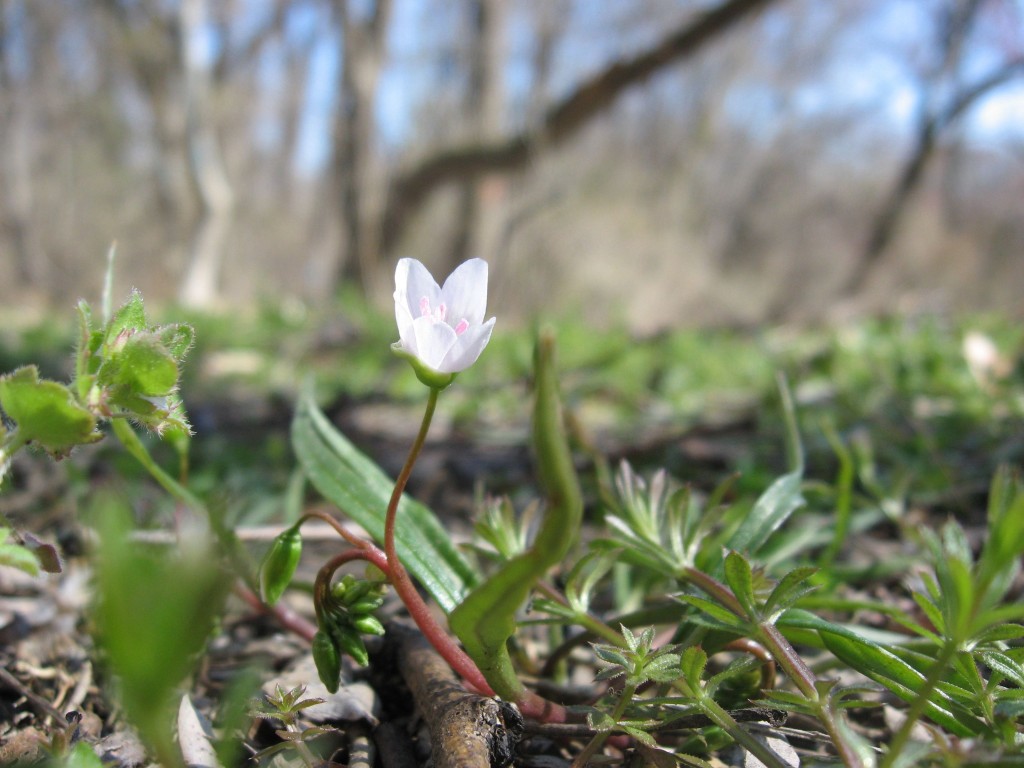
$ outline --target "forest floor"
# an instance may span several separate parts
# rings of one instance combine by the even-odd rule
[[[877,507],[900,503],[844,541],[841,562],[851,575],[843,598],[917,611],[905,586],[909,572],[887,566],[912,556],[906,531],[956,518],[974,543],[984,538],[988,481],[998,464],[1022,464],[1021,382],[1011,377],[996,385],[975,379],[960,357],[961,330],[949,328],[941,340],[920,332],[888,329],[887,369],[862,359],[856,371],[843,361],[859,352],[800,341],[756,364],[738,347],[687,359],[688,341],[655,340],[647,345],[612,339],[600,351],[570,352],[563,388],[573,421],[589,519],[596,526],[601,502],[594,462],[614,468],[624,459],[645,474],[662,467],[691,487],[707,494],[730,475],[742,473],[734,498],[757,493],[786,468],[773,370],[788,369],[798,405],[815,418],[803,421],[809,476],[833,484],[841,462],[828,443],[831,433],[858,450],[858,488]],[[368,643],[372,661],[367,669],[345,662],[341,690],[330,695],[319,681],[301,627],[315,620],[308,593],[296,590],[284,598],[291,625],[258,605],[240,586],[233,591],[183,693],[175,723],[185,765],[243,765],[258,755],[264,765],[303,765],[306,759],[282,719],[253,716],[252,699],[305,687],[303,696],[324,701],[304,711],[292,731],[303,731],[319,757],[340,765],[402,768],[430,764],[513,764],[541,768],[568,767],[592,731],[526,723],[471,696],[472,714],[450,715],[450,702],[467,698],[445,668],[402,622],[402,606],[390,597],[378,614],[391,628],[385,638]],[[86,522],[92,498],[107,491],[130,498],[140,520],[139,547],[173,547],[173,507],[106,442],[57,464],[31,452],[17,458],[0,498],[0,510],[22,532],[54,545],[61,558],[61,573],[34,577],[0,566],[0,765],[64,764],[73,743],[88,743],[104,765],[128,768],[154,760],[125,719],[91,616],[94,530]],[[410,481],[408,492],[437,512],[458,542],[469,542],[483,496],[510,495],[518,505],[536,494],[527,438],[522,344],[503,351],[505,362],[466,380],[466,391],[444,409]],[[292,406],[286,396],[245,383],[239,390],[210,385],[200,370],[189,410],[197,429],[192,483],[230,509],[236,535],[258,557],[282,526],[285,489],[295,467],[287,445]],[[380,369],[371,367],[359,384],[333,394],[325,412],[355,443],[394,477],[418,423],[418,399],[393,373],[382,396],[373,391]],[[794,765],[830,761],[829,748],[807,717],[736,709]],[[881,698],[879,707],[857,713],[854,725],[870,743],[885,743],[902,718],[893,697]],[[340,547],[324,528],[309,528],[297,582],[311,582],[320,563]],[[485,734],[486,762],[430,754],[445,726],[467,741]],[[576,703],[601,693],[582,671],[550,693]],[[704,758],[710,766],[755,765],[741,749],[710,746]],[[620,743],[605,748],[608,762],[633,765],[658,760]],[[525,659],[542,658],[549,639],[534,627],[520,638]],[[861,611],[858,620],[881,631],[894,629],[886,615]],[[301,353],[311,369],[326,370],[338,355],[315,356],[306,345]],[[332,509],[309,490],[304,508]],[[226,361],[207,351],[201,357],[203,370]],[[500,375],[519,383],[496,387]]]

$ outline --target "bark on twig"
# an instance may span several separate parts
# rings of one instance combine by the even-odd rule
[[[466,691],[450,668],[418,631],[406,625],[392,623],[388,628],[388,635],[398,646],[399,670],[410,688],[418,709],[428,726],[432,748],[432,763],[435,768],[502,768],[510,763],[523,725],[522,718],[514,707]]]

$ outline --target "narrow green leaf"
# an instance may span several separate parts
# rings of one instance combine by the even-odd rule
[[[746,611],[749,618],[753,620],[758,617],[757,607],[753,589],[753,581],[751,567],[749,563],[743,555],[735,551],[730,551],[726,557],[724,565],[725,579],[732,592]]]
[[[819,570],[812,566],[803,566],[794,569],[786,574],[775,587],[765,602],[764,611],[769,620],[773,620],[804,596],[817,588],[806,582]]]
[[[680,661],[680,667],[681,675],[686,682],[696,691],[701,689],[701,681],[707,662],[707,654],[698,646],[691,646],[683,651]]]
[[[768,540],[773,532],[780,527],[793,512],[805,503],[801,493],[802,469],[780,476],[759,498],[751,511],[727,542],[727,547],[741,552],[756,553]]]
[[[982,651],[979,655],[984,662],[989,668],[998,673],[1018,686],[1024,688],[1024,667],[1009,656],[1003,653],[996,651]]]
[[[859,637],[852,632],[821,631],[821,636],[828,650],[840,660],[875,681],[883,685],[904,701],[913,702],[925,680],[925,676],[890,652]],[[977,735],[983,724],[938,689],[924,705],[924,713],[935,722],[958,736],[965,737]]]
[[[680,595],[678,599],[704,612],[723,628],[735,630],[741,630],[746,627],[746,623],[731,611],[718,603],[696,595]]]
[[[1016,640],[1024,637],[1024,626],[1017,624],[1000,624],[993,626],[976,636],[975,640],[979,644],[984,644],[1002,641]]]
[[[355,448],[350,441],[333,426],[316,405],[312,390],[308,386],[301,396],[292,426],[292,443],[303,469],[316,489],[380,542],[383,541],[385,512],[394,484],[377,465]],[[446,531],[428,508],[404,495],[399,505],[396,532],[396,547],[404,565],[447,613],[453,610],[476,580],[473,570],[455,547]]]
[[[911,596],[939,634],[946,632],[946,623],[942,613],[931,597],[923,593],[915,592]]]

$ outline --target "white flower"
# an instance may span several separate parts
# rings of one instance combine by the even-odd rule
[[[467,368],[475,362],[489,341],[496,318],[483,321],[486,306],[488,273],[487,263],[480,259],[472,259],[463,263],[439,286],[420,261],[404,257],[398,263],[396,270],[395,310],[400,339],[392,348],[397,353],[410,359],[418,376],[423,383],[436,388],[447,386],[457,373]]]

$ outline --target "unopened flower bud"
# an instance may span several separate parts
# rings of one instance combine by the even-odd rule
[[[312,643],[312,653],[319,677],[329,692],[335,693],[339,688],[341,665],[339,652],[334,640],[326,631],[318,630],[314,636]]]
[[[263,560],[260,570],[260,587],[262,599],[269,605],[275,604],[292,580],[301,556],[302,548],[301,535],[298,526],[293,526],[280,534],[275,540]]]
[[[364,643],[359,634],[350,628],[346,628],[335,633],[338,649],[347,654],[360,666],[366,666],[370,660]]]
[[[374,616],[370,615],[363,615],[357,617],[352,620],[352,624],[353,628],[364,634],[380,636],[385,634],[384,628],[380,621]]]

